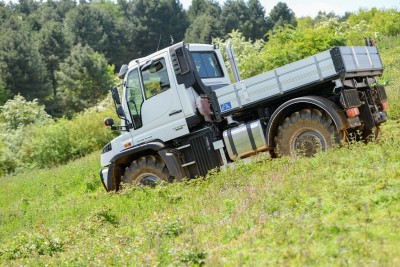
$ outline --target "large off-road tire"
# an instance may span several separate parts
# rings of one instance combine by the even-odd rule
[[[132,162],[129,167],[127,167],[124,174],[122,178],[122,182],[135,185],[142,185],[149,186],[153,187],[162,182],[172,182],[173,178],[170,174],[165,164],[159,156],[155,156],[149,155],[150,156],[145,156],[133,161]]]
[[[340,143],[344,138],[344,132],[337,130],[331,118],[317,109],[305,109],[298,112],[295,112],[285,119],[279,127],[275,138],[276,152],[278,156],[305,156],[309,157],[320,151],[325,151],[334,145]]]

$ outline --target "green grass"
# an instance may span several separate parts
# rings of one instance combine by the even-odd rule
[[[142,265],[209,265],[213,266],[320,265],[399,266],[400,224],[400,127],[397,122],[391,121],[383,127],[383,135],[379,142],[366,145],[358,143],[320,154],[313,158],[295,159],[287,158],[272,160],[268,157],[260,155],[250,163],[238,162],[235,168],[213,173],[203,179],[151,188],[129,188],[118,194],[104,192],[98,178],[98,152],[67,165],[53,169],[28,172],[0,178],[0,265],[13,266],[62,265],[67,266]]]
[[[0,266],[152,266],[156,265],[263,266],[336,266],[340,265],[361,266],[400,266],[400,136],[399,51],[400,37],[390,37],[378,43],[386,70],[380,81],[386,86],[390,105],[389,116],[391,120],[382,126],[382,135],[379,142],[367,144],[358,143],[319,154],[315,157],[298,159],[286,158],[274,160],[262,155],[255,157],[251,163],[237,162],[234,169],[227,169],[209,174],[206,178],[152,188],[128,188],[118,194],[105,192],[98,178],[100,151],[66,165],[46,170],[33,170],[0,178]]]

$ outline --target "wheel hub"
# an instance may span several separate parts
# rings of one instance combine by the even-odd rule
[[[310,130],[308,130],[300,133],[295,137],[293,142],[292,143],[292,151],[294,152],[295,156],[302,155],[309,157],[313,156],[316,153],[321,150],[325,151],[326,147],[326,143],[322,135],[318,132]]]
[[[150,173],[143,173],[139,179],[139,181],[140,185],[154,187],[161,182],[161,179],[155,175]]]

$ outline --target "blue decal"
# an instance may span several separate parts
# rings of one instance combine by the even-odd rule
[[[220,107],[221,111],[225,111],[230,109],[232,108],[231,103],[232,102],[226,102],[228,103],[224,103],[220,105]]]

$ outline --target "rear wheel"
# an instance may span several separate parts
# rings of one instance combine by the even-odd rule
[[[170,174],[165,164],[159,156],[154,156],[150,155],[148,156],[142,157],[132,162],[129,167],[127,167],[124,174],[122,178],[122,182],[131,184],[136,185],[140,185],[149,186],[153,187],[162,182],[172,182],[173,178]]]
[[[320,111],[316,109],[304,109],[291,115],[284,120],[283,123],[279,126],[277,136],[275,137],[276,151],[279,156],[305,156],[309,157],[320,151],[325,151],[333,146],[334,144],[339,143],[344,139],[344,132],[337,130],[331,118]]]

